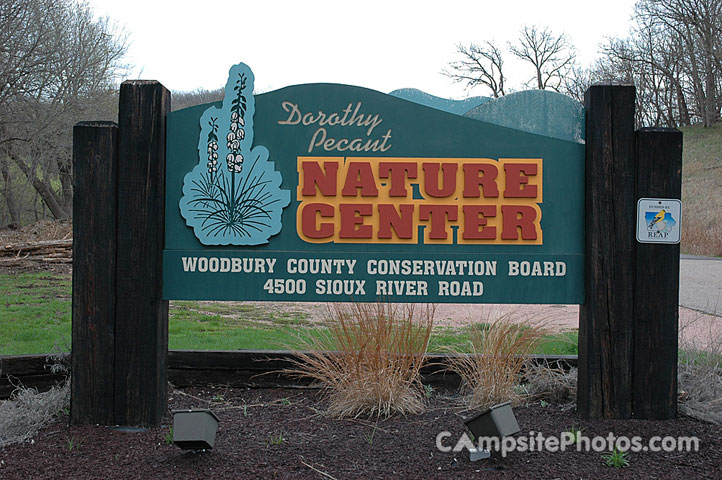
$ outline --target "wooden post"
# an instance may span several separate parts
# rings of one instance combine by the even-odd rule
[[[114,420],[113,398],[115,315],[116,207],[117,144],[118,126],[110,122],[81,122],[73,128],[73,161],[74,189],[72,309],[72,340],[71,423],[76,424],[112,424]]]
[[[117,303],[115,343],[114,408],[115,423],[122,425],[140,425],[149,426],[158,424],[167,407],[167,384],[168,302],[162,300],[162,253],[164,242],[165,164],[165,120],[170,108],[170,93],[157,81],[126,81],[120,86],[119,131],[117,265],[116,289]]]
[[[632,386],[633,298],[635,269],[634,265],[636,215],[635,178],[635,141],[634,122],[635,86],[593,85],[585,94],[586,126],[585,219],[585,302],[580,308],[578,386],[577,409],[583,418],[629,418],[632,413]]]
[[[636,274],[634,308],[634,342],[633,409],[634,417],[644,419],[664,419],[675,418],[677,414],[677,371],[678,349],[679,277],[680,244],[660,244],[636,243]],[[644,128],[637,132],[636,140],[637,156],[637,176],[636,180],[637,198],[681,198],[682,138],[682,133],[674,129]]]

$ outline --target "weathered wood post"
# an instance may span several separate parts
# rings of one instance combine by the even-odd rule
[[[158,425],[167,407],[168,302],[162,300],[162,251],[164,243],[165,161],[165,120],[170,107],[170,94],[160,83],[153,81],[127,81],[120,88],[119,123],[80,123],[74,129],[74,231],[72,379],[71,422],[76,423],[135,425]]]
[[[156,81],[126,81],[121,85],[119,107],[118,206],[116,288],[117,307],[116,314],[114,394],[114,411],[115,423],[123,425],[154,425],[159,423],[167,407],[168,302],[162,299],[162,252],[164,243],[165,167],[165,136],[166,116],[170,109],[170,92]]]
[[[115,316],[116,299],[115,280],[117,229],[117,145],[118,125],[110,122],[81,122],[73,128],[74,217],[73,222],[72,339],[71,421],[75,424],[99,424],[108,425],[113,423]]]
[[[634,86],[594,85],[585,93],[586,129],[585,232],[585,304],[580,307],[578,410],[583,417],[662,419],[675,417],[677,412],[677,376],[679,265],[679,245],[641,243],[637,241],[637,201],[641,198],[680,199],[681,190],[682,133],[672,129],[644,129],[634,132]]]
[[[632,414],[633,315],[635,276],[634,262],[636,217],[635,176],[636,172],[634,119],[635,87],[623,85],[593,85],[585,94],[586,127],[585,218],[585,302],[580,308],[578,386],[577,408],[582,417],[629,418]]]
[[[677,417],[677,383],[680,244],[661,244],[637,243],[635,257],[636,269],[634,309],[634,335],[633,414],[635,418],[650,419],[667,419]],[[682,133],[675,129],[644,128],[636,133],[637,161],[636,188],[638,198],[658,198],[681,199]]]

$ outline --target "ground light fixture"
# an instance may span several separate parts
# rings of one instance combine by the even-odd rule
[[[216,433],[219,422],[218,417],[209,409],[184,409],[180,410],[173,410],[173,443],[182,449],[195,450],[213,449]]]
[[[483,437],[496,437],[500,439],[505,436],[509,436],[518,433],[520,429],[511,407],[511,402],[505,402],[492,406],[473,417],[463,420],[467,427],[473,435],[476,441]],[[491,452],[482,448],[478,443],[477,447],[470,449],[470,460],[475,461],[491,457]]]

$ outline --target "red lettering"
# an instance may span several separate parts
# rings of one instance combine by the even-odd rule
[[[426,193],[431,197],[440,198],[448,197],[454,194],[456,189],[456,173],[459,166],[455,163],[444,163],[440,165],[443,172],[443,186],[439,189],[439,163],[423,163],[422,167],[425,173],[425,181],[424,188]]]
[[[463,205],[464,223],[464,228],[462,238],[465,240],[494,240],[496,237],[496,227],[491,226],[487,226],[487,217],[496,217],[496,205]]]
[[[342,192],[342,196],[357,196],[357,189],[361,189],[361,196],[366,197],[373,197],[378,196],[378,189],[375,182],[374,175],[370,162],[350,162],[348,168],[346,178]]]
[[[529,176],[535,176],[537,173],[537,165],[533,163],[505,163],[504,167],[506,174],[506,182],[504,194],[505,198],[537,198],[537,186],[528,184],[529,180]]]
[[[372,215],[372,204],[342,204],[338,207],[341,218],[339,236],[341,238],[356,238],[371,239],[373,234],[373,230],[371,225],[363,225],[364,220],[363,217]]]
[[[404,204],[398,205],[400,213],[397,211],[394,204],[378,204],[379,220],[378,239],[391,239],[392,235],[391,231],[392,227],[399,239],[409,239],[413,238],[413,220],[414,204]]]
[[[410,162],[379,162],[379,174],[380,178],[390,178],[390,183],[389,196],[394,197],[407,197],[406,178],[413,179],[417,178],[417,164]]]
[[[334,223],[325,223],[317,224],[317,216],[331,219],[334,215],[334,209],[332,205],[320,203],[309,203],[304,206],[301,215],[301,225],[302,233],[309,238],[320,239],[331,237],[334,233]]]
[[[464,184],[463,197],[470,198],[478,198],[481,196],[480,187],[482,187],[484,197],[491,198],[496,198],[500,195],[496,181],[498,174],[498,170],[496,165],[484,163],[475,163],[473,164],[463,164],[464,178]]]
[[[321,168],[318,162],[302,162],[303,180],[302,195],[307,196],[316,196],[316,185],[323,196],[336,196],[338,163],[337,161],[324,161],[323,164],[325,172],[321,170]]]
[[[503,221],[501,240],[518,240],[518,233],[517,228],[521,229],[521,236],[523,240],[537,240],[537,230],[534,222],[537,216],[536,210],[532,206],[516,205],[502,205],[501,210]]]
[[[458,209],[457,205],[421,205],[419,210],[420,216],[420,220],[425,221],[431,220],[431,227],[429,233],[429,239],[442,240],[447,239],[448,235],[446,227],[446,219],[448,215],[448,221],[456,221],[458,218]]]

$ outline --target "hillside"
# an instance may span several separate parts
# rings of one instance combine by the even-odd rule
[[[681,252],[698,255],[722,256],[722,223],[719,212],[722,205],[722,122],[711,128],[704,128],[700,126],[684,127],[680,129],[683,133],[683,168],[682,191],[683,211]]]

